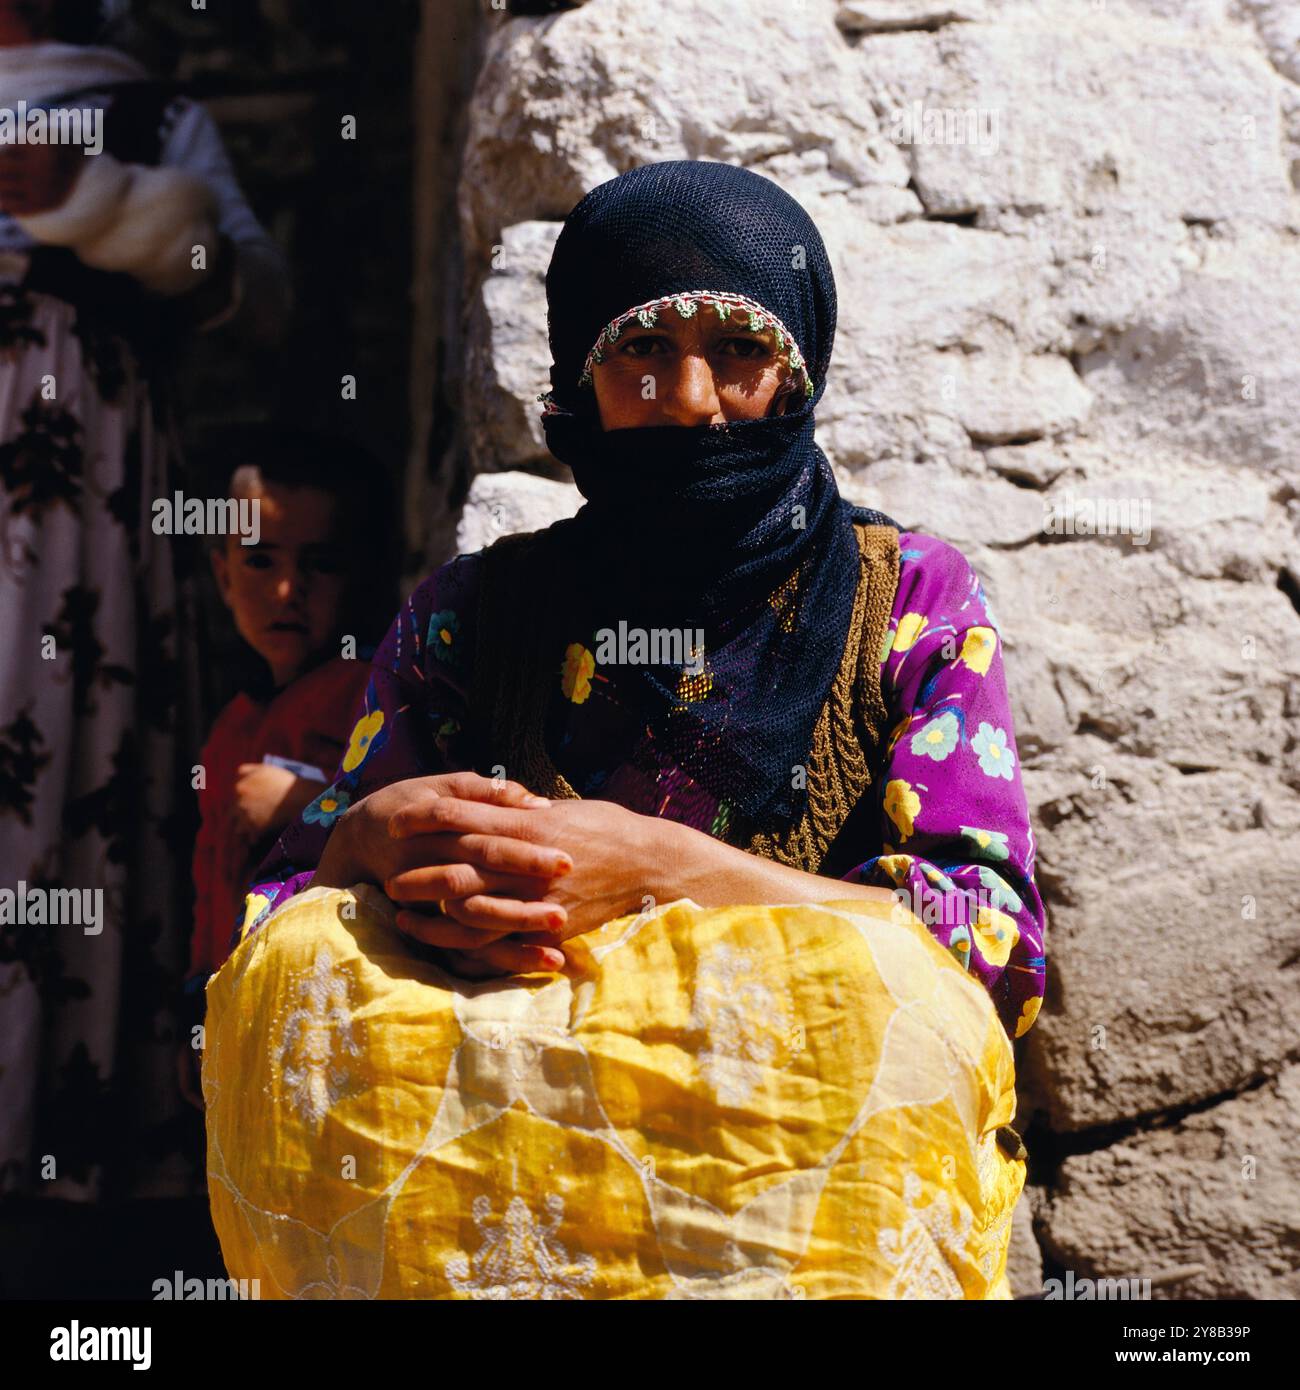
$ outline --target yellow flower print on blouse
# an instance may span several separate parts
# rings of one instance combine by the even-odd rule
[[[897,885],[901,885],[905,879],[913,862],[912,856],[902,854],[882,855],[878,861],[879,866],[892,880]]]
[[[967,631],[958,661],[963,663],[977,675],[984,676],[989,669],[996,650],[996,632],[990,627],[972,627]]]
[[[572,643],[566,649],[562,670],[562,692],[572,703],[580,704],[586,701],[591,692],[591,678],[595,669],[594,655],[581,643]]]
[[[913,834],[915,818],[921,810],[921,800],[908,782],[902,779],[894,779],[887,783],[883,805],[886,813],[900,831],[900,841],[904,841]]]
[[[1042,1000],[1040,996],[1036,996],[1024,1001],[1021,1013],[1016,1026],[1015,1037],[1019,1038],[1033,1025],[1040,1011]]]
[[[343,772],[350,772],[357,768],[364,760],[371,743],[384,724],[384,715],[382,710],[377,710],[360,718],[352,731],[347,749],[342,762]]]
[[[991,964],[1000,968],[1006,966],[1011,951],[1019,940],[1020,932],[1014,920],[1006,914],[986,906],[980,906],[977,910],[973,930],[975,944],[981,955]]]
[[[920,637],[928,622],[926,616],[913,612],[908,612],[899,620],[891,649],[896,652],[908,651]]]

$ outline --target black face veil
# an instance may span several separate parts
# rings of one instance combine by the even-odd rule
[[[773,182],[744,169],[719,163],[682,161],[643,166],[590,191],[571,212],[557,241],[546,281],[553,363],[543,419],[548,446],[570,468],[587,503],[570,526],[571,602],[585,632],[619,623],[704,632],[704,678],[683,689],[681,668],[648,665],[620,678],[620,688],[636,705],[661,753],[760,830],[778,831],[799,817],[807,799],[802,774],[816,720],[841,660],[860,570],[851,520],[883,520],[878,514],[856,511],[840,497],[828,462],[814,441],[814,408],[824,389],[836,324],[836,287],[821,236],[803,208]],[[625,325],[698,313],[740,316],[748,326],[770,328],[788,353],[799,395],[784,415],[712,426],[601,430],[590,372],[615,346]]]

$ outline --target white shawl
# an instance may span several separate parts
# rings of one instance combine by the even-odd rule
[[[203,180],[181,169],[124,164],[106,153],[88,155],[67,199],[57,208],[13,219],[35,242],[69,248],[90,268],[129,274],[150,291],[176,296],[198,287],[217,264],[216,200]],[[112,49],[45,43],[0,49],[0,107],[16,109],[20,99],[30,104],[99,84],[146,80],[148,75],[133,59]],[[194,260],[203,259],[205,268],[194,269]]]

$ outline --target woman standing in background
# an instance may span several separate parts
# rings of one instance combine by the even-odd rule
[[[85,1199],[98,1197],[107,1179],[131,1195],[171,1195],[188,1189],[181,1153],[160,1136],[177,1112],[169,1013],[183,964],[189,910],[184,816],[197,740],[194,621],[188,582],[170,537],[153,534],[152,503],[179,488],[177,438],[168,403],[169,368],[187,335],[230,325],[254,341],[272,341],[288,315],[287,267],[240,192],[215,125],[203,107],[171,95],[126,54],[104,44],[128,7],[120,0],[0,0],[0,107],[41,104],[103,111],[103,153],[55,144],[0,145],[0,639],[7,655],[0,684],[0,869],[6,888],[102,890],[103,915],[93,935],[79,924],[0,923],[0,1190]],[[145,1170],[114,1172],[113,1155],[139,1155]]]

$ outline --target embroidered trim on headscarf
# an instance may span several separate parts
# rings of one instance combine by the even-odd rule
[[[593,365],[603,362],[606,347],[615,344],[628,324],[636,320],[639,326],[648,329],[656,325],[661,310],[672,307],[684,321],[694,317],[701,304],[714,310],[722,321],[727,321],[734,309],[748,315],[745,326],[752,332],[759,333],[770,327],[775,333],[777,352],[788,349],[791,372],[803,374],[804,396],[812,396],[815,388],[806,371],[804,358],[794,336],[776,315],[756,301],[742,294],[707,290],[693,290],[667,295],[630,308],[610,322],[598,336],[584,363],[578,386],[591,384]],[[545,404],[544,414],[558,412],[548,391],[537,398]]]

